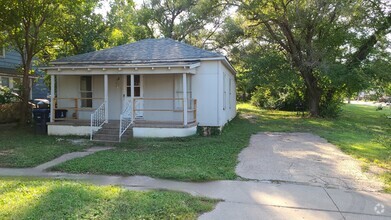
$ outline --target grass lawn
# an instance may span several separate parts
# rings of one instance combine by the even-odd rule
[[[79,151],[91,144],[83,145],[83,146],[71,143],[64,138],[42,135],[35,135],[33,131],[29,129],[13,128],[0,128],[0,167],[32,167],[43,163],[69,152]]]
[[[237,177],[234,171],[234,168],[237,162],[237,155],[248,143],[250,135],[256,131],[256,126],[243,119],[235,118],[224,130],[222,136],[205,137],[195,136],[184,138],[165,138],[167,139],[137,138],[133,139],[125,143],[118,144],[117,149],[103,152],[99,152],[81,159],[75,159],[52,168],[51,170],[79,173],[115,174],[124,175],[146,175],[159,178],[174,179],[190,181],[199,181],[229,179],[234,179]]]
[[[213,137],[202,137],[196,136],[185,138],[153,139],[134,139],[126,143],[119,144],[116,150],[101,152],[82,158],[72,160],[53,168],[54,170],[79,173],[98,173],[128,175],[145,175],[162,178],[185,180],[200,181],[226,179],[237,179],[234,169],[237,162],[237,155],[248,143],[250,135],[257,132],[266,131],[312,132],[338,146],[345,152],[361,160],[364,165],[374,164],[391,172],[391,125],[391,119],[387,119],[386,114],[391,115],[391,110],[387,109],[380,111],[376,111],[376,107],[353,105],[345,105],[342,115],[336,119],[316,119],[297,116],[295,112],[274,111],[260,110],[248,104],[238,104],[239,110],[242,117],[235,118],[230,124],[226,126],[221,136]],[[386,173],[382,177],[391,185],[391,173]],[[252,116],[253,123],[243,117]]]
[[[53,220],[60,219],[195,219],[202,213],[207,212],[213,209],[217,201],[199,197],[194,197],[184,193],[163,191],[130,191],[114,186],[98,186],[70,181],[56,180],[32,179],[20,179],[0,178],[0,219],[49,219]]]

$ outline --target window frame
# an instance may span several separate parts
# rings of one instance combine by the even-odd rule
[[[85,75],[87,76],[80,76],[79,93],[80,91],[80,108],[92,108],[93,106],[93,76]],[[91,86],[91,91],[86,90],[82,90],[82,79],[83,77],[87,78],[88,77],[90,78]],[[83,97],[83,94],[89,94],[90,92],[91,96],[91,97]],[[92,98],[90,99],[83,99],[85,98]]]

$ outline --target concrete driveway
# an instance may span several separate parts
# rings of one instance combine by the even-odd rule
[[[363,173],[361,169],[360,164],[357,160],[345,154],[335,146],[329,143],[324,139],[309,133],[267,133],[254,134],[251,138],[249,147],[245,148],[239,155],[239,163],[236,168],[236,173],[241,177],[263,181],[272,181],[289,182],[333,188],[347,189],[365,191],[381,191],[384,185],[381,181],[367,173]]]

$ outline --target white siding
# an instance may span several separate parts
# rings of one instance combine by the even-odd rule
[[[200,126],[218,126],[218,111],[217,107],[218,103],[218,77],[218,71],[219,67],[218,62],[220,61],[202,61],[200,66],[198,67],[197,72],[192,78],[193,98],[197,99],[197,120]]]

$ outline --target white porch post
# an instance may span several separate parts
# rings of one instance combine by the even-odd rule
[[[54,101],[55,93],[55,76],[53,75],[51,75],[51,87],[50,104],[51,102],[50,107],[50,122],[54,122],[55,114],[54,109],[55,105]]]
[[[183,124],[186,125],[187,125],[188,118],[187,99],[187,80],[186,73],[183,73]]]
[[[134,110],[136,106],[135,107],[134,94],[134,76],[135,75],[131,74],[131,81],[130,79],[131,83],[130,81],[131,87],[131,105],[132,107],[131,112],[132,110],[131,118],[131,122],[133,125],[135,115],[135,111]]]
[[[108,123],[108,109],[109,111],[108,106],[108,76],[106,73],[104,76],[104,95],[105,111],[105,123]]]

